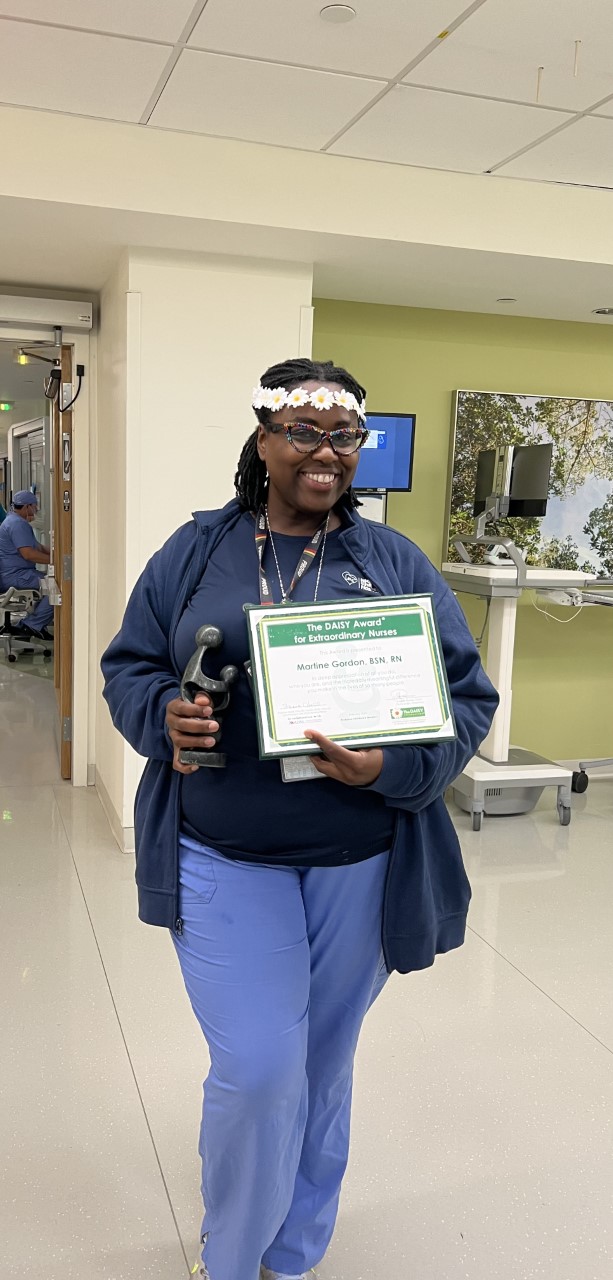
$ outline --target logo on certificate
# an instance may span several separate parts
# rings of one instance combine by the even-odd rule
[[[414,707],[395,708],[391,709],[390,714],[392,719],[423,718],[425,715],[425,706],[412,706]]]

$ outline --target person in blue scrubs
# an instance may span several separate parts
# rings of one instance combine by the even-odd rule
[[[31,490],[22,490],[13,495],[12,510],[0,526],[0,590],[5,591],[10,587],[39,590],[43,575],[35,566],[50,563],[50,551],[38,542],[31,526],[38,510],[38,499]],[[16,629],[16,633],[28,637],[48,640],[52,638],[47,628],[53,620],[53,608],[44,595]]]
[[[203,1201],[202,1254],[192,1273],[208,1280],[303,1280],[324,1256],[333,1233],[348,1155],[354,1054],[363,1020],[391,971],[420,969],[462,942],[470,893],[455,832],[441,797],[488,731],[497,701],[454,595],[420,549],[396,531],[361,519],[351,487],[365,431],[365,391],[349,372],[336,366],[297,358],[269,368],[252,396],[258,424],[242,451],[235,480],[236,498],[220,511],[197,512],[153,557],[133,590],[120,631],[103,656],[104,692],[115,724],[135,749],[148,758],[135,805],[137,876],[140,918],[171,929],[188,995],[210,1051],[200,1138]],[[350,750],[303,726],[322,754],[314,756],[316,779],[286,783],[277,760],[260,760],[254,700],[244,664],[250,656],[244,603],[278,604],[433,593],[457,730],[454,742]],[[240,670],[223,721],[220,746],[227,758],[226,768],[200,768],[180,762],[182,748],[214,749],[219,724],[205,693],[189,704],[179,697],[180,678],[194,652],[196,631],[206,622],[223,630],[223,644],[203,657],[202,670],[214,678],[227,663]]]

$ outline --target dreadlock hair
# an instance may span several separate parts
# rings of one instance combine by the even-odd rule
[[[366,391],[344,368],[335,366],[332,361],[318,362],[305,358],[293,358],[272,366],[261,377],[261,386],[272,389],[279,387],[290,390],[308,380],[337,384],[354,395],[360,403],[365,397]],[[257,512],[266,499],[266,468],[257,451],[257,427],[246,442],[240,456],[234,480],[237,499],[244,510]],[[272,411],[263,407],[255,410],[259,425],[267,426]],[[355,507],[361,505],[350,485],[341,501]]]

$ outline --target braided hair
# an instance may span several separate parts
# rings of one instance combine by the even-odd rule
[[[306,381],[314,380],[325,384],[334,383],[353,394],[360,403],[365,397],[366,391],[344,368],[335,366],[332,361],[318,362],[305,358],[294,358],[272,366],[262,375],[261,382],[262,387],[273,389],[279,387],[290,390]],[[246,442],[240,456],[234,480],[237,498],[245,511],[257,512],[266,499],[266,466],[259,456],[257,448],[258,429],[256,428]],[[266,426],[270,420],[271,410],[263,406],[255,410],[259,424]],[[350,486],[342,500],[355,507],[361,505]]]

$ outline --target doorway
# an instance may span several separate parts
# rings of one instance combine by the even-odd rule
[[[52,659],[19,654],[12,672],[26,674],[42,676],[41,665],[46,662],[45,674],[54,690],[56,710],[54,718],[59,777],[83,786],[87,781],[88,697],[88,660],[87,649],[88,619],[87,580],[85,576],[85,615],[78,628],[86,643],[79,676],[80,706],[75,717],[73,526],[77,486],[73,442],[75,413],[73,371],[76,353],[72,344],[64,343],[58,349],[41,330],[8,331],[0,328],[0,399],[10,406],[5,420],[0,412],[0,466],[5,508],[9,511],[11,495],[19,489],[35,489],[40,505],[34,528],[37,540],[52,550],[48,576],[49,601],[54,607],[54,642]],[[88,480],[88,428],[87,397],[83,397],[81,417],[86,432],[81,453],[81,476],[85,483],[81,525],[85,521],[82,565],[89,569]],[[54,398],[45,398],[43,384],[54,364],[57,369]],[[74,743],[76,722],[82,753],[75,776]],[[78,359],[89,353],[89,338],[78,336]]]

